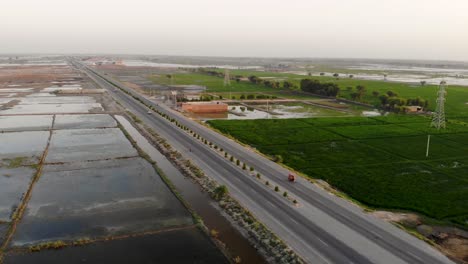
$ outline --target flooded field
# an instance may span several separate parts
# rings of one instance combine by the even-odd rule
[[[30,160],[34,163],[37,163],[40,157],[45,150],[50,133],[47,131],[26,131],[23,132],[0,133],[0,140],[1,144],[0,153],[0,162],[6,159],[24,158]]]
[[[70,247],[59,250],[43,251],[29,254],[21,253],[16,254],[12,253],[7,254],[5,260],[5,264],[34,264],[67,263],[71,264],[86,263],[120,263],[124,264],[129,263],[198,263],[202,264],[214,263],[218,264],[228,263],[224,256],[217,249],[212,242],[195,227],[183,229],[163,232],[155,234],[108,241],[103,241],[79,247]]]
[[[359,115],[360,112],[356,111],[352,111],[334,110],[303,103],[282,103],[280,104],[276,103],[268,104],[253,104],[233,105],[229,105],[227,113],[201,114],[189,113],[188,115],[192,117],[204,120],[219,119],[278,119],[299,118],[322,117],[345,116],[350,116]]]
[[[6,110],[0,111],[1,114],[34,114],[65,113],[88,113],[92,111],[103,111],[101,104],[97,103],[76,103],[74,104],[20,104],[16,105],[11,108]]]
[[[468,69],[464,68],[452,68],[444,66],[426,67],[421,66],[378,63],[358,63],[354,65],[348,65],[337,72],[342,72],[342,77],[348,77],[348,75],[343,72],[352,71],[353,79],[373,80],[408,83],[419,85],[421,81],[425,81],[428,84],[438,85],[443,80],[452,85],[468,86]],[[333,76],[334,72],[312,72],[312,76],[320,76],[323,74],[326,76]],[[304,71],[292,71],[291,73],[302,75],[308,75],[308,72]]]
[[[99,114],[93,115],[56,115],[54,127],[56,129],[75,129],[96,128],[109,128],[117,126],[116,120],[109,115]]]
[[[124,60],[123,63],[124,65],[132,67],[140,67],[144,66],[148,67],[169,68],[195,68],[206,67],[211,68],[216,67],[214,68],[229,69],[259,69],[263,67],[257,66],[244,66],[222,65],[203,65],[185,64],[165,63],[161,63],[149,61],[141,60]]]
[[[0,223],[0,243],[3,243],[5,236],[6,232],[7,234],[8,225],[5,223]]]
[[[13,98],[9,100],[15,100],[15,99],[19,100],[19,104],[27,105],[34,104],[70,104],[92,104],[97,102],[94,98],[87,96],[54,96],[50,94],[52,96],[33,96],[21,98]],[[45,93],[41,93],[39,94],[43,94]]]
[[[59,130],[55,130],[52,136],[46,161],[48,163],[86,161],[104,159],[129,157],[138,156],[137,152],[119,129],[115,128],[108,128],[104,129],[81,129]]]
[[[107,94],[61,96],[51,93],[59,89],[90,89],[93,85],[72,68],[67,66],[27,66],[15,68],[4,67],[0,71],[0,163],[0,257],[5,257],[5,263],[67,263],[88,261],[92,263],[164,263],[191,262],[195,259],[197,263],[227,263],[227,259],[204,232],[196,227],[192,216],[156,172],[152,164],[141,157],[130,141],[117,126],[117,122],[112,115],[101,113],[105,111],[122,111]],[[91,244],[80,247],[69,247],[54,251],[43,249],[38,252],[30,252],[29,247],[59,241],[70,244],[80,239],[88,239]]]
[[[38,115],[33,116],[0,116],[0,131],[18,131],[41,130],[47,130],[51,128],[53,119],[53,115],[44,115],[42,116]]]
[[[6,222],[11,221],[11,216],[16,208],[17,208],[32,179],[33,175],[35,174],[36,170],[30,167],[20,167],[14,168],[4,167],[0,167],[0,222]],[[1,225],[0,227],[0,234],[1,232]]]
[[[46,165],[39,181],[36,185],[24,216],[13,239],[13,246],[19,246],[43,241],[66,240],[76,240],[80,238],[91,238],[124,235],[134,233],[142,233],[172,227],[188,225],[192,224],[191,216],[165,185],[148,162],[140,158],[132,158],[120,160],[108,160],[91,162],[71,163],[64,165]]]

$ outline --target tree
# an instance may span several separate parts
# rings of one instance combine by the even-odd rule
[[[356,87],[356,88],[358,95],[359,100],[362,99],[366,92],[366,90],[365,86],[359,85],[357,86]]]
[[[377,91],[373,91],[372,94],[374,97],[378,97],[379,96],[379,92]]]
[[[217,238],[219,234],[219,232],[215,229],[211,229],[210,234],[212,237]]]
[[[387,95],[390,97],[397,97],[398,95],[398,94],[392,91],[387,91]]]
[[[274,161],[279,163],[283,162],[283,159],[281,155],[275,155],[274,157]]]
[[[357,100],[359,97],[359,93],[355,92],[351,93],[350,95],[352,99],[353,100]]]
[[[250,82],[257,84],[260,80],[257,76],[251,75],[253,76],[249,76],[248,78]]]
[[[388,100],[389,96],[385,94],[384,94],[380,96],[379,97],[380,102],[381,100],[381,105],[383,105],[383,106],[387,104],[388,102]]]
[[[338,79],[339,75],[338,73],[334,73],[333,76],[334,77],[337,79]]]
[[[429,105],[429,101],[427,100],[425,100],[424,103],[424,108],[427,109]]]
[[[308,75],[308,76],[312,76],[312,74],[309,70]]]
[[[215,188],[214,193],[214,198],[217,200],[221,200],[228,192],[228,188],[224,185],[222,185]]]
[[[349,78],[353,78],[355,76],[351,74],[350,73]]]
[[[426,81],[422,80],[424,81],[420,81],[421,86],[425,86],[426,85]]]
[[[292,82],[288,81],[283,81],[283,89],[290,89],[294,86]]]
[[[275,81],[274,83],[273,81],[273,88],[279,89],[280,87],[280,82],[279,81]]]

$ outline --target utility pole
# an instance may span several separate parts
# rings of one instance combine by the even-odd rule
[[[429,151],[430,141],[430,135],[428,135],[427,144],[426,155],[426,159],[429,155]]]
[[[269,109],[269,100],[267,97],[267,118],[268,120],[270,116]]]

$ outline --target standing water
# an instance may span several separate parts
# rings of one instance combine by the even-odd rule
[[[158,167],[165,173],[185,200],[189,203],[190,207],[203,219],[205,225],[211,230],[215,230],[219,232],[218,239],[225,244],[228,251],[232,256],[239,256],[243,263],[266,263],[264,259],[242,234],[236,229],[232,225],[222,214],[215,203],[208,194],[202,191],[199,185],[179,172],[169,160],[163,155],[144,138],[123,116],[115,116],[118,121],[126,130],[141,149],[150,156],[152,160],[156,162]]]

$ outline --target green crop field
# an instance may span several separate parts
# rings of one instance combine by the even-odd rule
[[[231,87],[224,87],[224,78],[197,73],[182,73],[180,74],[173,74],[174,77],[173,84],[178,85],[196,85],[205,86],[208,92],[229,92],[230,90],[233,92],[265,92],[272,91],[272,89],[266,87],[253,84],[249,82],[241,82],[231,81]],[[166,75],[153,75],[148,78],[155,83],[159,84],[163,84],[167,85],[171,83],[169,78],[166,77]]]
[[[415,211],[442,222],[456,224],[468,229],[468,122],[463,122],[464,118],[448,121],[446,130],[437,131],[433,128],[429,128],[430,118],[420,116],[400,115],[392,115],[384,117],[352,117],[262,120],[216,120],[208,121],[209,125],[256,148],[261,152],[272,157],[280,155],[286,165],[311,177],[325,180],[333,186],[364,204],[376,208],[380,208]],[[432,134],[429,157],[425,157],[428,134]]]

